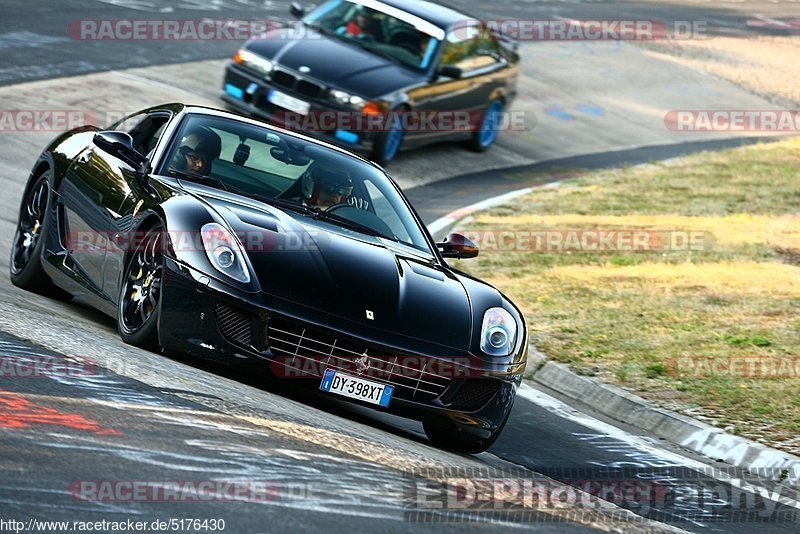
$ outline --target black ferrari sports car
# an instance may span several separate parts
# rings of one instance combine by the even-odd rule
[[[89,125],[62,134],[49,145],[34,164],[22,200],[10,261],[11,281],[19,287],[59,297],[75,297],[115,318],[123,341],[142,347],[230,361],[248,360],[269,369],[278,376],[357,403],[420,420],[432,442],[445,448],[474,453],[489,448],[506,424],[526,362],[526,326],[520,311],[496,289],[449,266],[444,258],[468,258],[479,252],[472,242],[455,233],[436,244],[396,184],[378,166],[333,145],[226,112],[171,103],[136,113],[104,130]]]
[[[326,0],[309,12],[293,3],[292,14],[302,20],[279,27],[246,42],[227,64],[221,97],[233,110],[260,117],[291,129],[297,129],[352,150],[369,154],[371,160],[383,165],[394,158],[400,148],[410,148],[441,140],[463,140],[472,150],[486,151],[496,139],[502,110],[508,108],[515,97],[520,68],[517,42],[486,27],[477,19],[452,8],[425,0]]]

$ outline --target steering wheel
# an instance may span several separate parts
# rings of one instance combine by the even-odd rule
[[[346,203],[340,203],[332,205],[325,209],[324,211],[333,213],[335,211],[342,208],[349,207],[354,207],[349,204],[345,202]]]
[[[397,240],[399,239],[385,222],[372,212],[366,211],[346,203],[340,203],[331,206],[324,211],[332,213],[340,209],[347,208],[361,214],[359,217],[350,219],[354,222],[371,228],[387,237]],[[367,217],[366,221],[363,217]]]

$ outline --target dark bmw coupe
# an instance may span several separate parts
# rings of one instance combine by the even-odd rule
[[[273,29],[259,38],[247,41],[226,67],[222,99],[235,110],[294,129],[299,129],[351,150],[367,153],[373,161],[383,165],[392,160],[401,146],[408,148],[442,140],[463,140],[475,151],[487,150],[496,139],[501,113],[515,98],[520,64],[514,41],[491,32],[477,20],[445,6],[422,0],[328,0],[307,14],[294,3],[291,12],[302,21]]]
[[[358,403],[421,420],[430,439],[440,446],[466,452],[484,451],[497,437],[507,421],[526,362],[526,327],[520,311],[495,288],[449,267],[445,258],[473,257],[478,251],[465,237],[454,234],[436,244],[398,187],[378,166],[327,143],[225,112],[172,103],[137,113],[102,131],[90,126],[66,132],[51,143],[36,161],[24,192],[10,261],[11,279],[16,286],[64,298],[74,296],[115,318],[122,340],[133,345],[231,361],[251,360],[278,375]]]

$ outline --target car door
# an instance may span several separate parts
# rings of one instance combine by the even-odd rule
[[[411,91],[410,96],[415,108],[423,114],[427,113],[436,118],[431,129],[429,122],[412,136],[419,140],[428,140],[433,137],[466,137],[470,134],[458,125],[465,126],[468,119],[474,129],[490,101],[504,84],[505,78],[502,73],[508,65],[496,42],[485,29],[465,35],[463,31],[451,31],[446,35],[438,61],[434,77],[430,83]],[[441,73],[443,67],[456,67],[460,72],[460,77],[451,77]],[[456,131],[446,126],[451,122],[455,127]]]
[[[103,266],[105,259],[108,232],[112,229],[109,223],[112,214],[116,212],[126,195],[120,168],[125,164],[105,153],[91,143],[73,161],[67,170],[61,184],[61,195],[65,209],[66,226],[68,230],[67,245],[77,274],[84,279],[89,290],[97,296],[103,296]]]
[[[126,256],[138,236],[129,236],[135,213],[145,202],[148,194],[144,187],[141,175],[137,175],[136,170],[122,164],[121,177],[124,183],[119,184],[126,192],[118,209],[113,213],[109,212],[109,224],[112,228],[112,232],[109,236],[104,265],[104,292],[116,303],[119,287],[119,276],[123,269]],[[141,153],[147,155],[149,161],[161,136],[173,115],[167,111],[150,111],[145,117],[126,122],[119,127],[131,135],[134,148]]]
[[[108,299],[108,293],[105,288],[107,278],[105,274],[106,258],[109,247],[109,241],[125,228],[126,220],[125,212],[133,211],[128,208],[132,191],[131,184],[137,170],[122,161],[91,144],[78,155],[66,171],[60,192],[63,199],[69,236],[67,240],[70,253],[79,275],[84,278],[90,291],[103,299]],[[117,130],[135,133],[140,124],[153,122],[148,113],[141,113],[132,116],[115,125]],[[150,140],[138,143],[134,139],[134,148],[142,149]]]

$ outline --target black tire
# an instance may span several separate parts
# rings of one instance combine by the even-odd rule
[[[440,448],[461,453],[472,454],[477,454],[485,451],[490,448],[500,435],[504,428],[508,419],[508,414],[505,419],[496,431],[487,438],[480,438],[470,435],[459,429],[451,423],[443,419],[429,419],[423,421],[423,427],[426,435],[433,445]]]
[[[23,289],[63,300],[71,298],[70,294],[54,284],[44,271],[42,264],[42,252],[51,217],[49,212],[52,199],[51,181],[52,173],[48,168],[33,179],[23,198],[20,208],[17,227],[11,248],[10,267],[10,280],[14,285]]]
[[[117,310],[117,327],[121,338],[125,343],[149,350],[157,351],[160,349],[158,335],[158,323],[161,307],[161,298],[163,278],[163,230],[161,225],[156,225],[147,232],[127,261],[121,282]]]

